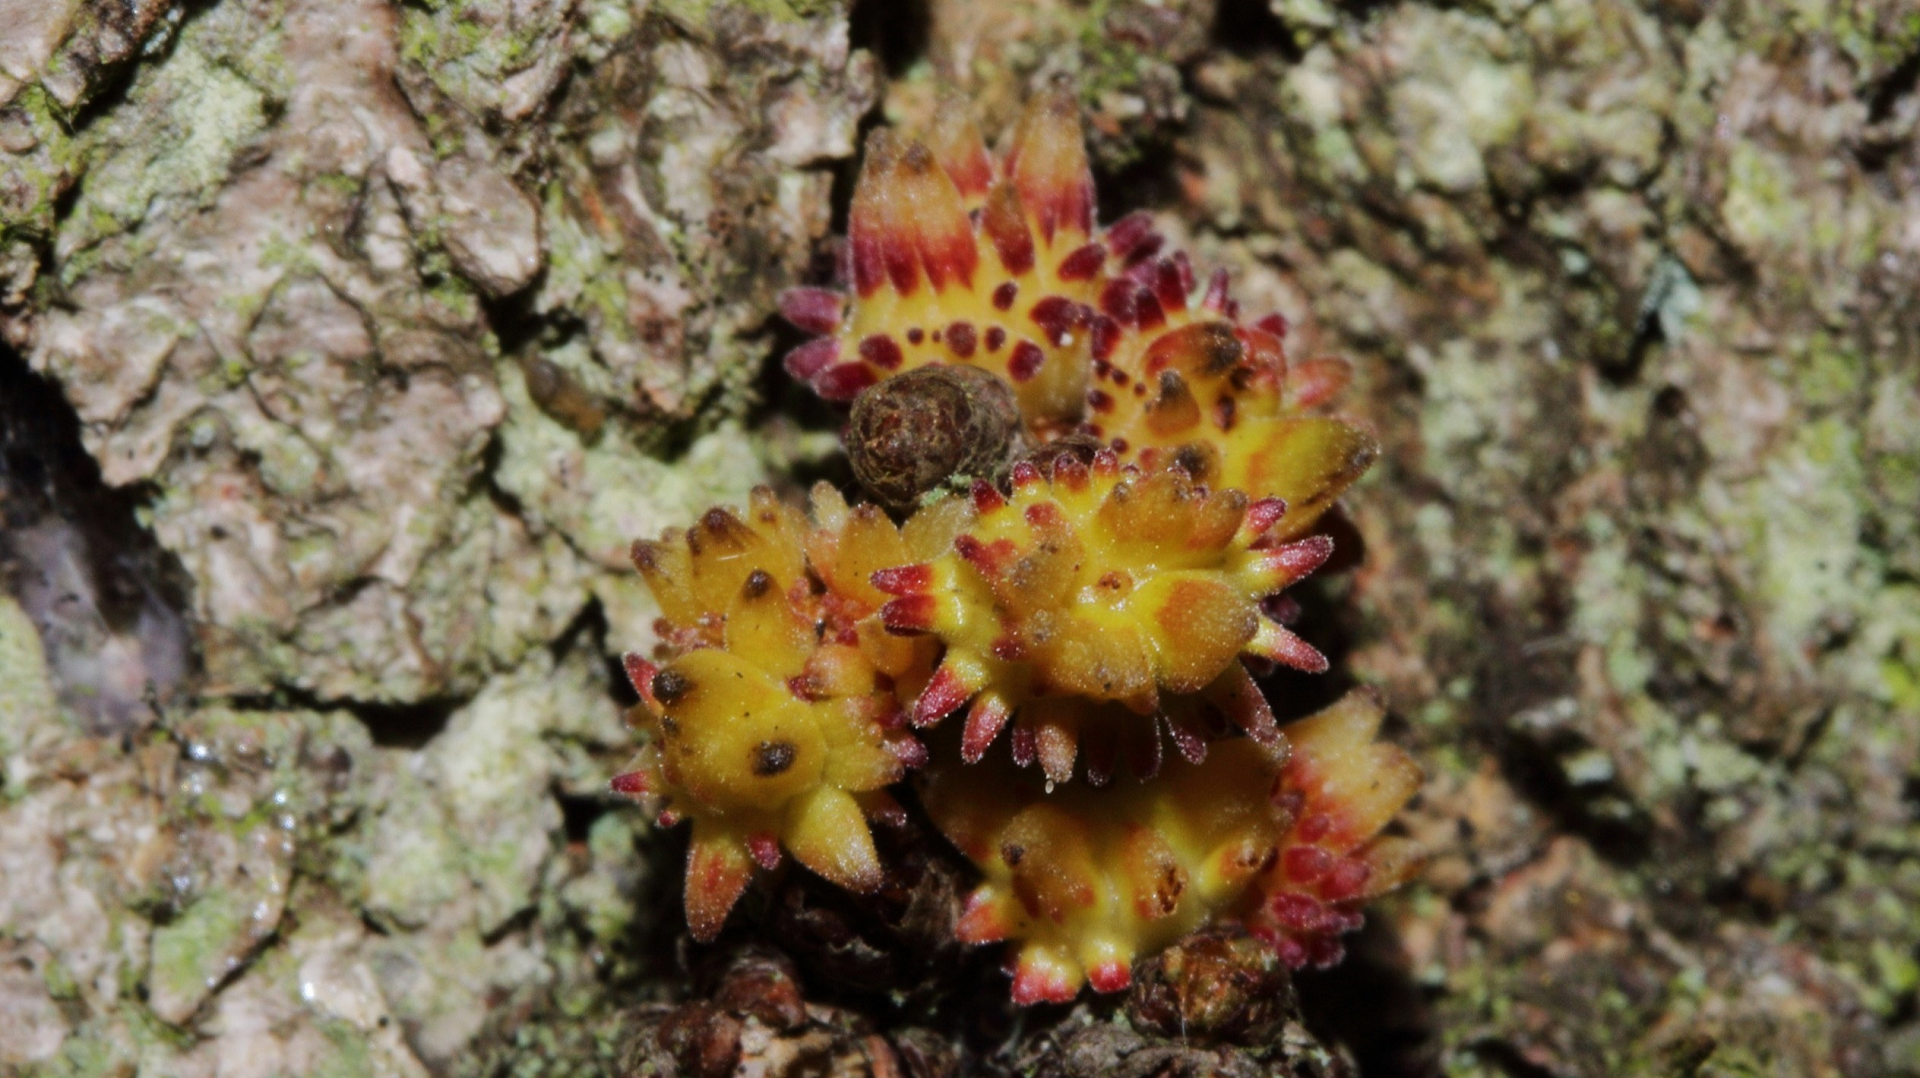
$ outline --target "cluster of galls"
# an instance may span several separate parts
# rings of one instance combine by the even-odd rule
[[[876,131],[855,193],[844,269],[850,293],[801,288],[782,297],[785,317],[818,337],[789,355],[786,368],[831,400],[857,400],[848,445],[863,484],[906,517],[904,524],[819,486],[807,517],[758,490],[745,516],[715,508],[691,528],[635,545],[634,559],[662,607],[663,662],[627,659],[648,743],[614,789],[653,802],[663,822],[693,822],[685,906],[695,936],[714,937],[756,868],[773,869],[786,854],[840,887],[871,892],[886,878],[868,823],[901,813],[889,791],[912,773],[929,817],[983,875],[956,930],[966,942],[1011,941],[1016,1001],[1070,1000],[1085,982],[1106,993],[1128,985],[1133,961],[1206,924],[1231,920],[1272,941],[1289,965],[1332,963],[1363,902],[1405,881],[1417,861],[1405,842],[1380,833],[1420,782],[1410,758],[1376,738],[1382,708],[1364,693],[1281,730],[1251,673],[1275,664],[1322,671],[1326,659],[1286,627],[1282,589],[1324,564],[1334,544],[1314,523],[1374,457],[1372,440],[1348,421],[1316,411],[1348,381],[1340,360],[1288,364],[1280,318],[1242,325],[1221,273],[1199,290],[1185,255],[1169,254],[1144,214],[1096,232],[1091,178],[1072,98],[1057,92],[1034,101],[997,158],[959,107],[946,110],[925,143]]]

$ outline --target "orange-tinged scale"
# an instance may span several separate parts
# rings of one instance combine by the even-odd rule
[[[790,355],[787,368],[830,398],[847,399],[884,378],[931,363],[968,363],[1008,379],[1032,435],[1044,440],[1075,432],[1094,435],[1128,461],[1153,469],[1178,466],[1212,487],[1283,497],[1294,507],[1284,534],[1301,535],[1370,463],[1377,451],[1369,435],[1346,419],[1308,414],[1336,397],[1351,376],[1343,360],[1288,361],[1285,320],[1275,315],[1244,325],[1221,272],[1199,291],[1184,253],[1163,254],[1150,217],[1137,213],[1096,232],[1092,182],[1077,108],[1070,94],[1054,89],[1031,100],[996,161],[963,106],[949,101],[920,143],[883,130],[872,135],[852,206],[849,240],[853,293],[844,299],[819,289],[796,289],[782,298],[782,310],[801,330],[822,335]]]
[[[1243,913],[1250,928],[1273,939],[1289,964],[1327,966],[1341,958],[1340,935],[1359,926],[1362,904],[1398,886],[1418,872],[1423,859],[1411,840],[1379,834],[1417,790],[1422,778],[1417,764],[1399,747],[1375,739],[1385,714],[1379,700],[1370,692],[1355,691],[1322,713],[1285,728],[1293,753],[1280,779],[1280,799],[1295,818],[1278,859],[1261,874]]]
[[[684,899],[689,926],[696,938],[709,939],[717,936],[728,914],[744,890],[754,869],[745,844],[712,834],[714,828],[696,823],[694,840],[689,850]]]
[[[1006,165],[1011,181],[1036,224],[1042,244],[1066,248],[1091,234],[1093,223],[1093,183],[1081,128],[1078,103],[1068,92],[1056,89],[1037,95],[1023,113],[1014,130]]]
[[[1056,93],[1035,100],[1013,136],[1007,161],[995,162],[963,109],[936,125],[923,143],[880,130],[871,135],[850,213],[849,246],[853,291],[830,348],[807,346],[788,366],[826,396],[844,399],[882,378],[931,363],[967,363],[995,372],[1012,382],[1023,413],[1036,428],[1069,427],[1083,409],[1090,371],[1089,331],[1097,279],[1061,273],[1061,264],[1090,240],[1093,195],[1077,113],[1070,97]],[[834,307],[811,290],[788,305],[801,327],[816,332]]]
[[[981,133],[964,100],[950,98],[944,100],[927,134],[927,143],[941,167],[953,181],[968,211],[979,208],[993,182],[995,174],[994,164]]]

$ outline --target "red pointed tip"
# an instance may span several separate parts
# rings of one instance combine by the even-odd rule
[[[643,770],[615,775],[609,782],[610,789],[615,793],[634,798],[645,796],[652,789],[647,774]]]
[[[823,369],[810,381],[815,390],[822,398],[832,401],[850,401],[865,389],[876,383],[879,379],[868,366],[860,363],[843,363]]]
[[[932,595],[919,594],[902,596],[891,600],[882,606],[879,612],[882,623],[889,632],[898,635],[914,635],[931,631],[936,611],[936,600]]]
[[[954,550],[963,560],[985,572],[991,573],[993,567],[987,553],[986,546],[975,535],[964,533],[955,538],[953,545]]]
[[[1030,461],[1022,460],[1014,465],[1010,474],[1010,482],[1017,489],[1026,489],[1037,485],[1041,480],[1041,474],[1037,466]]]
[[[985,890],[974,892],[966,901],[963,911],[954,928],[955,938],[964,944],[982,944],[994,942],[1007,938],[1010,929],[997,906]]]
[[[970,534],[962,534],[955,539],[953,547],[956,554],[986,578],[994,578],[1002,575],[1016,551],[1010,539],[1001,538],[990,544],[981,542],[978,538]]]
[[[1313,408],[1326,403],[1341,395],[1352,381],[1352,367],[1343,359],[1325,357],[1307,361],[1293,367],[1288,375],[1287,388],[1293,406],[1304,409]]]
[[[1084,763],[1085,778],[1091,787],[1099,788],[1108,785],[1117,770],[1120,742],[1114,737],[1096,736],[1084,740],[1081,749],[1081,758]]]
[[[1170,721],[1167,728],[1178,752],[1188,763],[1196,765],[1201,764],[1207,756],[1207,744],[1204,738],[1198,731],[1184,723],[1176,721]]]
[[[781,850],[777,838],[769,833],[761,832],[750,835],[746,840],[748,851],[754,862],[764,869],[770,871],[777,869],[781,861]]]
[[[885,742],[886,746],[899,762],[903,768],[911,770],[920,768],[926,765],[930,757],[926,746],[914,737],[896,737]]]
[[[839,327],[845,306],[845,297],[838,292],[812,287],[795,287],[781,292],[776,301],[779,312],[789,323],[802,331],[818,335],[832,334]]]
[[[695,939],[705,942],[717,936],[745,887],[752,871],[749,861],[738,857],[738,848],[721,845],[703,845],[697,840],[689,850],[684,890],[684,904],[690,930]]]
[[[1087,971],[1088,982],[1097,993],[1112,993],[1126,989],[1131,983],[1130,965],[1116,960],[1100,963]]]
[[[884,593],[896,596],[904,596],[925,593],[931,588],[933,577],[933,568],[928,562],[879,570],[870,575],[870,582],[874,587]]]
[[[652,683],[658,672],[657,666],[636,653],[628,652],[622,656],[623,668],[629,682],[649,708],[658,709],[659,705],[653,694]]]
[[[964,100],[954,99],[942,102],[927,137],[927,142],[941,166],[964,197],[974,200],[985,194],[992,182],[993,174],[992,162],[980,131],[969,114]]]
[[[1015,725],[1010,736],[1011,755],[1016,765],[1022,767],[1032,766],[1038,755],[1037,735],[1033,727],[1024,723]]]
[[[1210,278],[1201,304],[1204,309],[1217,314],[1223,314],[1230,304],[1229,291],[1230,278],[1227,270],[1223,268],[1214,271]]]
[[[926,727],[936,723],[960,707],[978,691],[978,687],[959,674],[951,664],[943,664],[936,672],[915,703],[912,712],[912,723],[918,727]]]
[[[1268,497],[1255,502],[1248,507],[1243,524],[1242,533],[1250,540],[1263,535],[1283,517],[1287,507],[1284,499],[1277,497]]]
[[[1275,588],[1284,587],[1305,577],[1321,567],[1333,554],[1334,542],[1330,536],[1315,535],[1265,551],[1262,559],[1263,567],[1272,578],[1271,583]]]
[[[906,826],[908,819],[906,812],[898,802],[883,790],[877,790],[862,796],[863,808],[868,818],[886,827],[899,828]]]
[[[1016,970],[1011,993],[1013,1001],[1016,1005],[1027,1006],[1042,1002],[1068,1003],[1079,993],[1060,972],[1023,964]]]
[[[1166,320],[1165,310],[1154,292],[1146,288],[1136,288],[1133,295],[1134,319],[1139,328],[1143,330],[1154,330],[1165,324]]]
[[[932,150],[920,142],[909,142],[902,151],[896,173],[899,181],[895,225],[900,233],[900,245],[908,251],[937,293],[953,282],[970,287],[979,252],[967,211],[964,195]]]
[[[1084,236],[1091,232],[1093,213],[1092,175],[1084,145],[1078,102],[1065,90],[1051,90],[1033,99],[1016,127],[1008,168],[1022,201],[1044,240],[1051,244],[1056,233],[1069,230]]]
[[[1056,276],[1063,281],[1091,280],[1105,264],[1106,251],[1099,243],[1088,243],[1074,250],[1062,259],[1056,270]]]
[[[1118,220],[1106,230],[1104,237],[1105,243],[1115,258],[1126,264],[1155,253],[1163,240],[1154,230],[1152,215],[1145,211],[1136,211]]]
[[[1052,478],[1055,484],[1076,492],[1084,489],[1089,477],[1089,469],[1087,464],[1077,458],[1069,456],[1063,456],[1054,463]]]
[[[1187,307],[1187,288],[1178,263],[1171,260],[1161,260],[1158,264],[1153,280],[1154,295],[1165,311],[1184,311]]]
[[[902,296],[914,294],[920,284],[921,268],[914,217],[914,171],[905,160],[915,148],[925,158],[925,149],[904,141],[888,129],[878,128],[869,135],[862,169],[855,191],[848,224],[856,285],[861,295],[866,297],[886,284]]]
[[[840,351],[840,341],[831,337],[821,337],[796,347],[784,357],[783,366],[789,375],[797,380],[811,382],[836,362]]]
[[[1242,661],[1234,664],[1204,690],[1204,695],[1228,720],[1247,733],[1250,738],[1263,747],[1276,748],[1280,743],[1281,737],[1271,706],[1252,678]]]
[[[1253,323],[1253,328],[1284,340],[1290,327],[1288,320],[1282,314],[1274,313],[1263,317]]]
[[[981,217],[981,228],[991,243],[1005,271],[1012,276],[1020,276],[1030,271],[1035,264],[1035,248],[1018,192],[1009,182],[994,187],[988,195]]]
[[[1325,673],[1330,665],[1326,657],[1310,644],[1293,632],[1273,622],[1263,619],[1254,639],[1246,646],[1249,652],[1279,664],[1310,673]]]
[[[1011,709],[998,697],[982,696],[968,712],[963,732],[961,753],[963,762],[970,764],[978,763],[1004,727],[1011,715]]]
[[[898,184],[893,174],[899,149],[891,131],[881,127],[870,134],[866,144],[863,163],[850,210],[848,242],[853,282],[862,297],[875,293],[888,279],[888,234],[890,227],[890,205]]]
[[[970,495],[977,510],[984,513],[999,509],[1007,503],[1004,496],[991,484],[983,480],[975,480],[970,489]]]

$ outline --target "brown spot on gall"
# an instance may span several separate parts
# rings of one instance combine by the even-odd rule
[[[770,777],[778,775],[789,769],[795,761],[797,754],[796,748],[791,742],[769,740],[758,743],[752,751],[751,770],[756,777]]]
[[[692,681],[683,674],[670,668],[657,672],[652,683],[652,692],[655,698],[663,704],[672,704],[686,695],[693,687]]]

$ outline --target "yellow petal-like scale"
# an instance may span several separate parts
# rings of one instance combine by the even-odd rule
[[[782,838],[797,860],[832,882],[850,890],[871,891],[879,886],[884,876],[865,818],[857,802],[844,790],[822,785],[813,790],[791,810]]]

